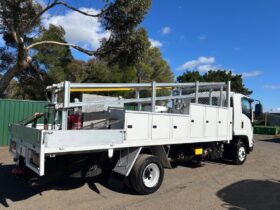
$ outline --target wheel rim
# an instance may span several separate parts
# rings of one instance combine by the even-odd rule
[[[244,147],[240,147],[238,153],[239,160],[242,162],[245,160],[246,156],[246,151]]]
[[[151,163],[145,167],[142,178],[144,185],[149,188],[155,187],[158,184],[160,176],[160,170],[157,164],[153,163]]]

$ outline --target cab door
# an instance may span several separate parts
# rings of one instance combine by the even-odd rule
[[[233,135],[238,136],[247,136],[251,147],[252,145],[253,134],[252,117],[252,109],[251,104],[248,98],[241,94],[234,94],[233,99],[233,111],[234,115],[233,126]]]
[[[248,98],[244,97],[242,97],[241,100],[242,113],[241,122],[241,130],[242,130],[244,134],[248,136],[249,140],[253,138],[253,134],[252,117],[252,109],[251,104]]]

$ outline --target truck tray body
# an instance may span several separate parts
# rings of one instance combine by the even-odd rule
[[[26,166],[41,176],[45,175],[44,166],[46,156],[76,153],[90,153],[109,150],[113,151],[118,149],[134,147],[141,147],[157,145],[166,145],[196,143],[223,141],[230,141],[232,137],[232,108],[190,103],[189,114],[183,114],[161,113],[136,111],[118,110],[118,116],[123,117],[122,123],[118,126],[108,129],[74,130],[42,130],[15,124],[10,125],[10,141],[16,143],[16,151],[12,151],[18,156],[20,155],[26,158]],[[39,154],[39,165],[33,165],[31,160],[34,154]]]

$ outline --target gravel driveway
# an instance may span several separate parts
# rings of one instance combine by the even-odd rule
[[[13,177],[10,172],[13,166],[12,157],[7,151],[7,148],[0,148],[0,209],[26,209],[30,210],[57,209],[138,209],[144,210],[169,209],[247,209],[280,209],[280,138],[275,138],[271,136],[261,136],[255,136],[255,149],[248,157],[244,165],[240,166],[236,166],[221,162],[205,162],[199,167],[195,167],[187,165],[181,165],[174,169],[166,169],[164,181],[159,191],[151,195],[144,196],[140,196],[127,189],[118,192],[108,187],[106,180],[101,177],[87,180],[75,179],[61,179],[37,186],[30,186],[26,181]]]

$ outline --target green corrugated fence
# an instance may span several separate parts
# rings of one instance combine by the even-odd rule
[[[29,116],[30,116],[36,112],[44,112],[44,106],[49,102],[40,101],[18,100],[0,99],[0,146],[4,146],[8,144],[8,125],[11,123],[17,122]]]
[[[274,135],[278,134],[278,129],[275,127],[269,127],[255,126],[254,129],[254,133],[257,134],[263,134],[270,135]]]

